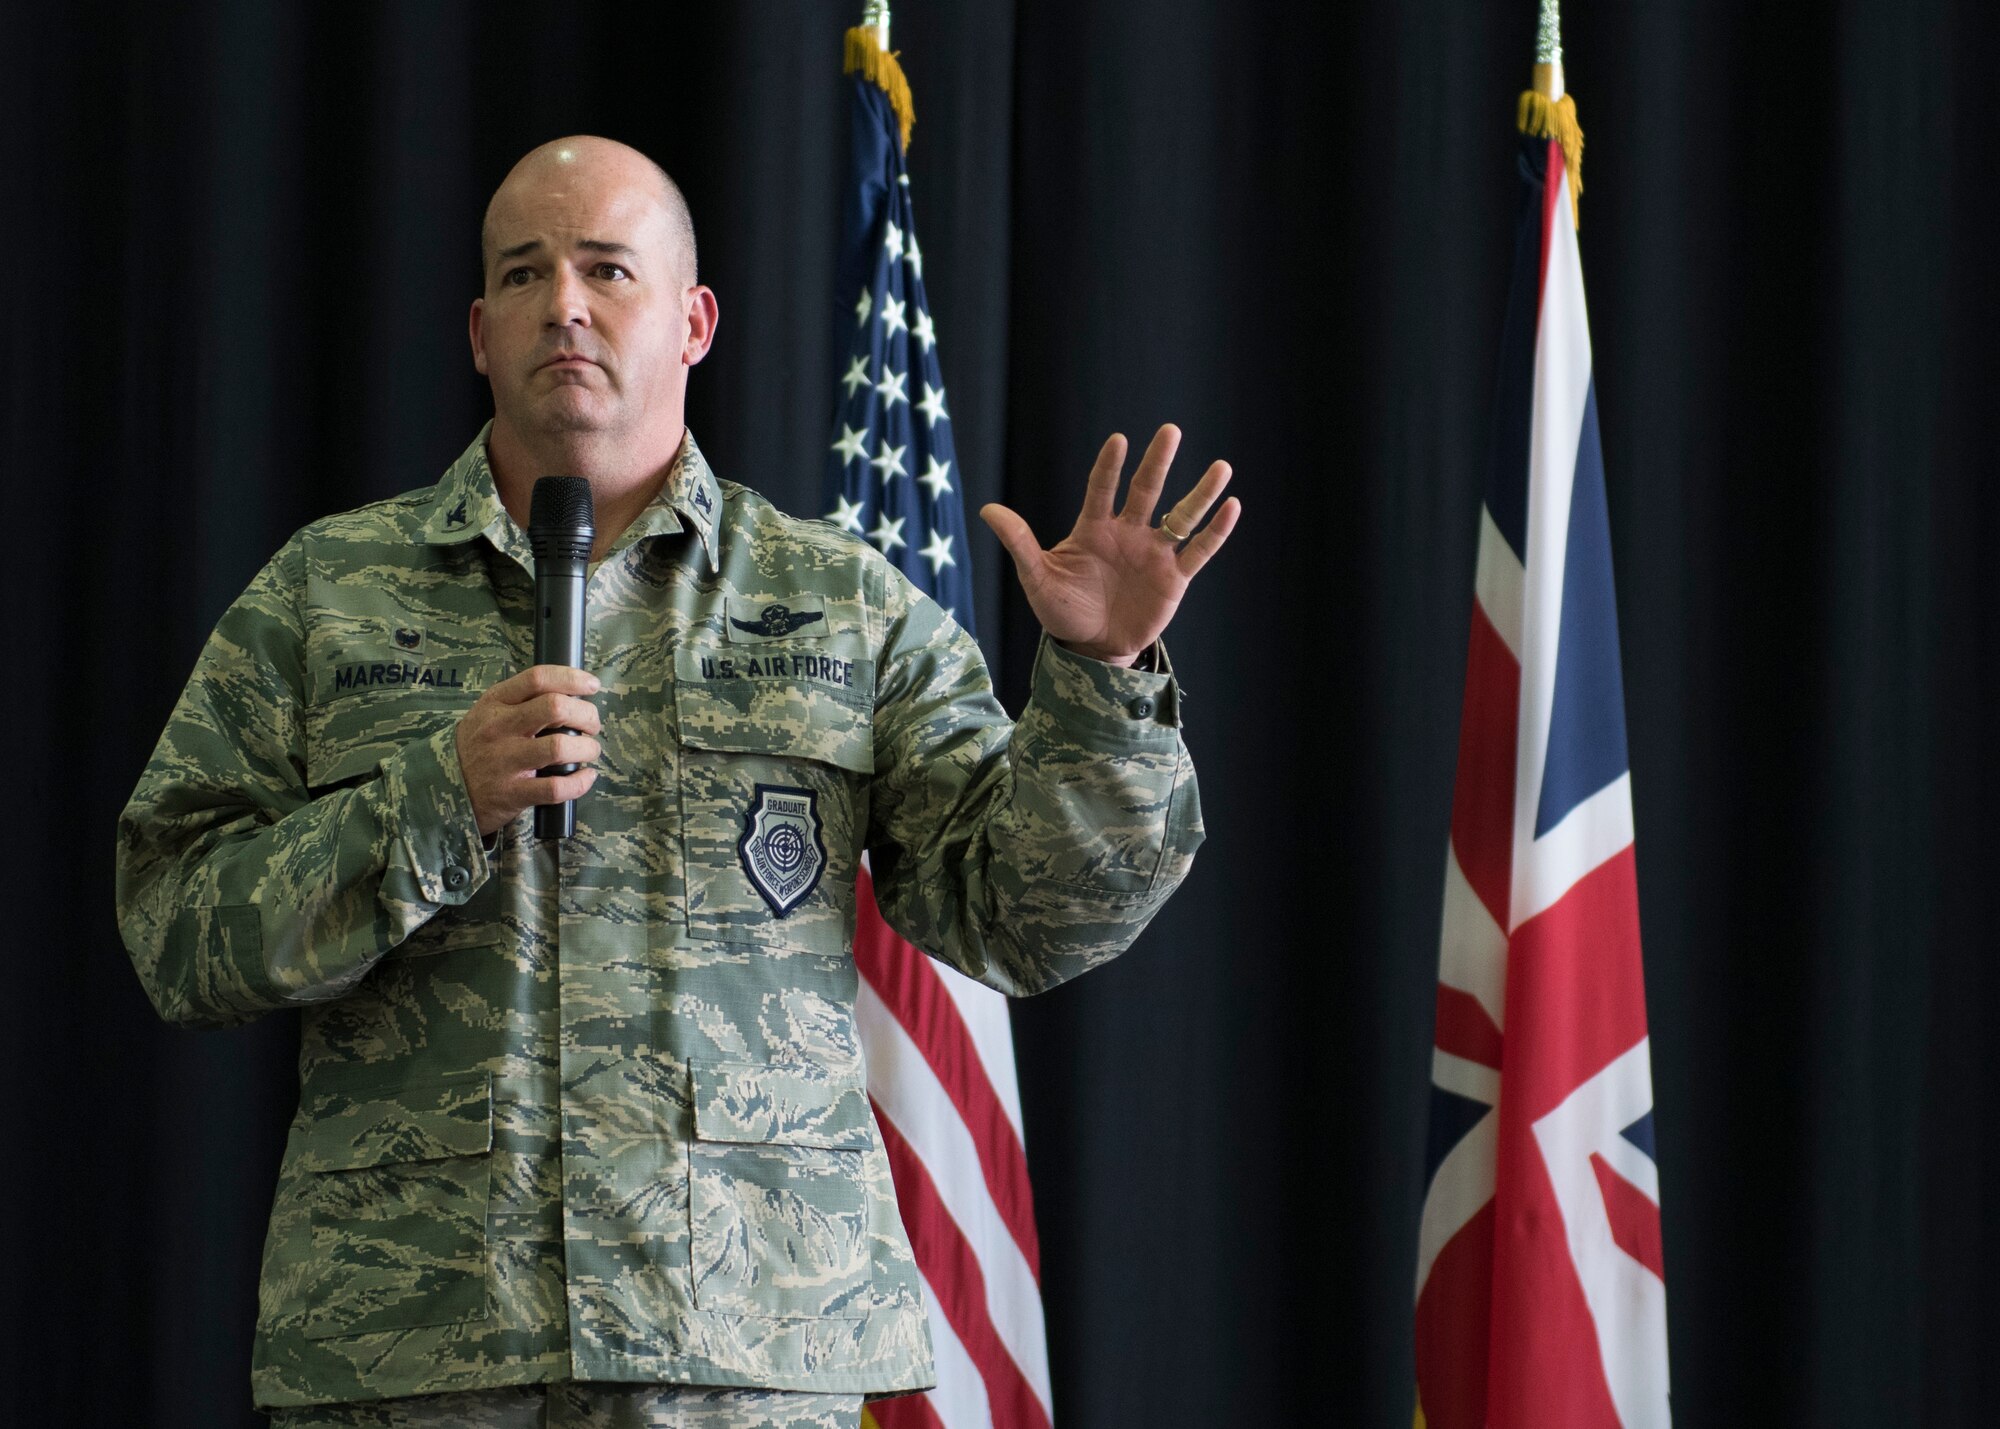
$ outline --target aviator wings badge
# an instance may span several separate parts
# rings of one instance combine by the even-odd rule
[[[808,624],[823,619],[823,611],[794,611],[782,603],[772,603],[763,608],[756,622],[747,622],[732,616],[731,623],[739,629],[752,634],[773,637],[787,636]]]
[[[787,916],[813,891],[827,863],[815,793],[810,790],[758,783],[738,850],[746,875],[779,919]]]

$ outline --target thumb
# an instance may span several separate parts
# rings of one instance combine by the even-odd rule
[[[1024,579],[1039,566],[1043,553],[1027,522],[1010,508],[998,503],[989,503],[982,507],[979,514],[1014,560],[1018,572]]]

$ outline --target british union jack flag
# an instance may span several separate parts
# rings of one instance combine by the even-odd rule
[[[1629,773],[1605,483],[1569,171],[1556,141],[1529,137],[1521,145],[1523,192],[1480,537],[1444,901],[1434,1054],[1428,1186],[1421,1220],[1415,1320],[1420,1429],[1664,1429],[1670,1424],[1664,1273]]]

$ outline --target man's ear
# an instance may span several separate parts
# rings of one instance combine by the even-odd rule
[[[705,286],[697,285],[688,291],[686,315],[689,333],[682,353],[685,365],[692,366],[702,361],[712,343],[719,316],[718,306],[712,290]]]
[[[488,371],[486,356],[484,351],[482,326],[483,318],[483,298],[477,298],[472,301],[469,317],[469,337],[473,354],[475,368],[481,375],[486,375]]]

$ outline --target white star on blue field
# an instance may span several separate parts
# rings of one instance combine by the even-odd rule
[[[836,383],[836,410],[826,457],[827,520],[870,542],[969,629],[973,610],[965,525],[945,386],[937,356],[937,333],[922,281],[923,259],[915,235],[909,185],[893,119],[888,117],[877,153],[879,180],[848,196],[846,270],[862,285],[851,305],[852,323],[844,371]]]

